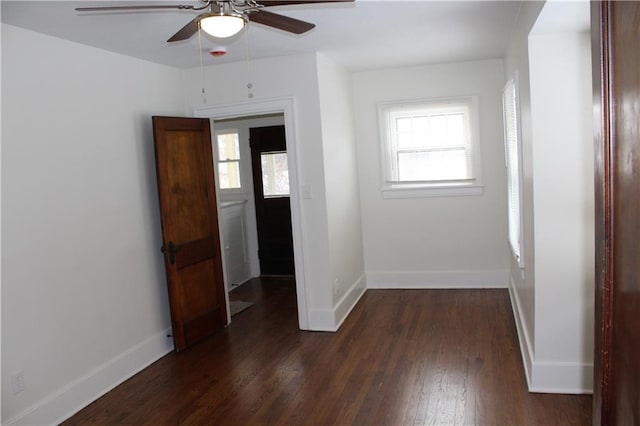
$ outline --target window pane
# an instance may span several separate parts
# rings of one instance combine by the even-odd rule
[[[468,179],[466,154],[464,149],[456,149],[450,150],[422,152],[398,153],[398,161],[399,181],[417,181]]]
[[[408,149],[424,147],[428,144],[427,136],[427,130],[426,126],[428,117],[410,117],[408,118],[400,118],[396,119],[396,126],[397,124],[396,132],[398,148],[401,149]]]
[[[287,152],[274,152],[272,153],[265,153],[261,154],[262,177],[263,185],[263,191],[264,197],[268,197],[289,196],[289,183],[287,157]]]
[[[400,132],[410,132],[412,131],[411,118],[398,118],[396,119],[396,123],[397,131]]]
[[[404,149],[411,148],[417,148],[414,144],[414,138],[412,133],[404,132],[400,133],[398,133],[397,138],[398,148]]]
[[[446,115],[435,115],[430,117],[429,124],[429,146],[441,146],[447,144],[447,119]]]
[[[447,140],[448,144],[455,145],[461,145],[465,143],[465,129],[464,114],[451,114],[447,116],[447,133],[448,135]]]
[[[218,163],[219,177],[219,183],[221,189],[230,189],[241,188],[240,173],[239,161],[232,161],[230,162],[224,162]]]
[[[428,125],[429,117],[415,117],[413,121],[413,130],[414,132],[423,133],[427,133],[428,129]]]
[[[219,161],[232,160],[240,160],[239,145],[239,138],[237,133],[230,133],[228,134],[220,134],[217,136]]]
[[[467,142],[465,122],[465,118],[463,113],[455,113],[451,114],[438,114],[422,116],[405,117],[396,119],[396,134],[397,146],[398,150],[421,148],[435,149],[440,148],[465,146]]]
[[[416,142],[416,138],[414,136],[412,125],[412,118],[411,117],[407,118],[396,118],[396,133],[397,143],[399,148],[412,148],[416,147],[416,143],[419,144],[420,142]]]

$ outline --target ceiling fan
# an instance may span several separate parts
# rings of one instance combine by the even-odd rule
[[[355,0],[287,0],[283,1],[273,0],[198,0],[202,5],[190,5],[186,4],[174,5],[149,5],[127,6],[81,7],[74,9],[79,12],[128,11],[161,10],[163,9],[203,11],[166,41],[173,42],[189,39],[200,29],[215,37],[222,38],[230,37],[238,33],[249,21],[264,25],[295,34],[302,34],[314,28],[315,24],[267,11],[263,8],[272,6],[306,4],[351,2]]]

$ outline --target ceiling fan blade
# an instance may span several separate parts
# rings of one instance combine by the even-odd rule
[[[81,12],[90,12],[113,11],[127,11],[150,10],[172,9],[185,10],[194,10],[196,6],[188,5],[150,5],[144,6],[141,5],[137,6],[118,6],[96,7],[83,7],[75,8],[76,11]]]
[[[277,14],[260,9],[259,10],[250,12],[248,16],[250,21],[275,28],[296,34],[302,34],[314,28],[315,24],[310,23],[278,14]]]
[[[169,39],[168,38],[167,42],[173,42],[178,41],[187,40],[197,32],[199,28],[199,22],[202,16],[198,16],[192,20],[183,27]]]
[[[354,2],[354,0],[293,0],[257,0],[257,3],[261,4],[266,7],[274,6],[287,5],[310,4],[335,3],[350,2]]]

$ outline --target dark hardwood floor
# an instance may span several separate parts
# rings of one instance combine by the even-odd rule
[[[279,424],[370,425],[591,425],[591,396],[529,394],[527,389],[507,290],[368,290],[337,333],[298,331],[295,292],[293,279],[255,279],[231,292],[233,300],[252,301],[255,305],[234,317],[231,325],[218,334],[180,354],[171,353],[116,388],[75,415],[63,424],[110,424],[152,425],[173,424],[216,425]]]

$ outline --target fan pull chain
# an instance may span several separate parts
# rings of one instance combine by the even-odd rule
[[[203,55],[202,44],[201,27],[199,22],[198,25],[198,39],[200,58],[200,64],[202,84],[201,92],[202,96],[203,104],[207,104],[206,92],[205,87],[205,77],[204,66]]]
[[[255,96],[252,91],[253,85],[251,81],[250,62],[249,48],[248,29],[248,25],[245,24],[245,36],[246,58],[246,66],[247,80],[248,98],[251,99]]]

